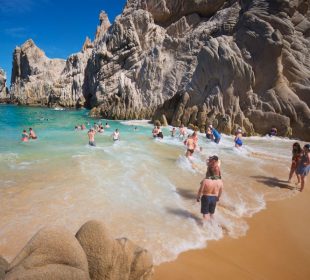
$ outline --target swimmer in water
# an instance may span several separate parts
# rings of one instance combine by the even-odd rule
[[[171,137],[175,137],[176,132],[176,128],[174,126],[171,131]]]
[[[189,136],[184,142],[185,146],[186,144],[187,150],[185,156],[188,158],[192,156],[196,148],[196,145],[195,140],[193,135]]]
[[[116,129],[113,133],[112,135],[113,141],[117,141],[120,140],[120,133],[118,129]]]
[[[110,126],[106,121],[105,128],[110,128]]]
[[[22,135],[21,141],[24,142],[28,142],[29,138],[29,136],[27,132],[25,131],[27,130],[23,130]]]
[[[37,139],[37,137],[33,129],[31,128],[29,128],[29,139],[35,139],[33,140]]]
[[[242,139],[242,132],[241,128],[238,128],[235,134],[235,140],[234,138],[235,146],[236,148],[240,148],[243,144]]]
[[[96,146],[95,140],[95,136],[96,132],[92,127],[88,132],[89,141],[89,145],[92,146]]]

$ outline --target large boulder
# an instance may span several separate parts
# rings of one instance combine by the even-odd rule
[[[62,228],[54,227],[49,227],[41,230],[32,238],[10,265],[7,270],[5,280],[15,280],[19,279],[26,280],[71,280],[89,280],[88,265],[86,256],[81,246],[74,236],[68,231]]]
[[[0,280],[4,280],[5,275],[7,268],[8,270],[9,264],[1,255],[0,258]]]
[[[129,240],[124,238],[115,240],[110,235],[106,227],[100,221],[89,221],[81,227],[76,236],[87,256],[90,276],[92,280],[144,280],[151,279],[153,269],[153,265],[151,255],[145,250],[136,245]]]

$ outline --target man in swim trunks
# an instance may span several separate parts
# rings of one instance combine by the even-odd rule
[[[187,140],[184,141],[184,143],[187,147],[187,150],[185,156],[188,157],[192,156],[195,150],[196,146],[195,139],[193,135],[192,135],[188,137]]]
[[[31,128],[29,128],[29,139],[37,139],[37,137],[33,129]]]
[[[89,145],[92,146],[96,146],[95,141],[95,136],[96,132],[92,127],[88,132],[89,141]]]
[[[243,145],[242,138],[242,132],[241,128],[238,128],[235,134],[235,138],[234,140],[236,149],[237,148],[238,148],[242,146]]]
[[[223,183],[221,179],[211,180],[213,179],[204,179],[201,183],[198,191],[197,198],[197,202],[201,202],[201,211],[204,220],[208,220],[213,217],[215,211],[216,205],[219,200],[223,190]]]

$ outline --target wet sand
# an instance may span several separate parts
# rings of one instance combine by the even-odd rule
[[[209,242],[207,249],[186,252],[180,255],[177,260],[169,263],[165,263],[155,268],[154,280],[161,280],[165,279],[174,280],[186,280],[190,279],[199,280],[213,279],[220,280],[228,279],[249,280],[275,280],[279,279],[284,280],[310,280],[310,225],[309,221],[310,207],[310,183],[308,177],[304,191],[296,196],[285,200],[267,203],[267,209],[255,215],[254,217],[247,219],[250,228],[245,236],[238,239],[226,238],[219,241],[215,241]]]

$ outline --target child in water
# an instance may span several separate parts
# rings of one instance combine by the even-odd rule
[[[27,132],[25,131],[27,130],[23,130],[22,135],[21,141],[24,142],[28,142],[29,138],[29,136]]]

